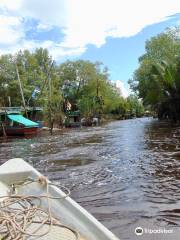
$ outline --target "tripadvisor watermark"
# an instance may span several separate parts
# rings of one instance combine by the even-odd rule
[[[135,234],[139,236],[143,235],[144,234],[171,234],[173,233],[173,229],[169,229],[161,228],[155,229],[147,228],[137,227],[135,230]]]

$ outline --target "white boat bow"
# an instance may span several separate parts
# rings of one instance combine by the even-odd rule
[[[118,238],[82,207],[68,196],[60,189],[56,186],[55,186],[48,180],[49,185],[48,188],[48,195],[53,197],[50,199],[51,205],[51,215],[57,219],[60,219],[61,223],[62,223],[78,232],[80,237],[78,238],[81,240],[118,240]],[[3,201],[3,196],[7,196],[12,190],[12,184],[15,184],[19,182],[24,182],[28,179],[33,179],[32,184],[23,185],[18,187],[18,195],[27,196],[42,196],[46,194],[46,188],[36,180],[42,177],[41,173],[39,172],[26,162],[23,159],[17,158],[16,159],[12,159],[6,162],[0,166],[0,201]],[[72,232],[72,231],[67,232],[65,228],[61,229],[61,232],[56,231],[55,227],[52,227],[51,232],[46,236],[40,237],[37,239],[61,239],[72,240],[76,239]],[[40,204],[46,209],[48,209],[47,203],[47,199],[43,199]],[[28,235],[25,239],[34,239]],[[62,235],[60,238],[60,233]],[[16,189],[13,190],[16,191]]]

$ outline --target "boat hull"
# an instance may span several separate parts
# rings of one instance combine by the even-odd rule
[[[7,136],[20,136],[33,135],[37,133],[38,128],[36,127],[4,127],[5,132]],[[1,137],[3,135],[3,131],[1,128],[0,133]]]

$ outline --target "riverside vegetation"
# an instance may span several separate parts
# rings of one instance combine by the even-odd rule
[[[168,29],[164,32],[152,38],[146,42],[146,53],[139,58],[139,68],[135,72],[133,78],[129,82],[132,88],[137,94],[142,99],[145,106],[149,105],[153,109],[157,112],[159,119],[169,119],[175,122],[180,122],[180,30],[179,26],[174,28]]]
[[[19,90],[18,75],[20,76],[26,106],[42,106],[44,111],[45,121],[49,119],[51,125],[53,122],[62,124],[67,108],[72,111],[80,110],[81,117],[90,118],[94,116],[105,116],[109,115],[114,118],[124,118],[136,115],[136,116],[140,116],[143,114],[144,110],[143,106],[136,96],[131,95],[127,99],[123,98],[121,94],[115,86],[109,79],[108,70],[103,64],[99,62],[93,63],[89,61],[80,60],[74,61],[67,61],[61,64],[56,63],[49,54],[47,49],[38,48],[32,53],[27,50],[21,51],[14,55],[2,55],[0,58],[0,106],[18,106],[22,105],[22,98]]]

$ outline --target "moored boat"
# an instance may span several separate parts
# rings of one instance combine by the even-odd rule
[[[7,239],[13,239],[10,235],[14,237],[20,237],[17,239],[34,239],[33,236],[36,235],[36,239],[60,239],[77,240],[75,239],[84,240],[118,240],[118,238],[82,207],[69,197],[69,192],[65,187],[64,193],[57,185],[52,183],[26,162],[21,159],[11,159],[0,166],[0,199],[1,203],[0,214],[0,221],[6,220],[6,224],[2,229],[0,225],[0,234],[3,238],[5,234],[11,237]],[[7,211],[9,207],[12,211]],[[10,229],[11,233],[8,233],[8,229]],[[11,224],[14,226],[12,231]],[[37,212],[39,216],[35,216]]]
[[[31,135],[36,133],[38,129],[38,123],[37,123],[26,118],[22,115],[20,111],[15,108],[11,108],[11,109],[0,111],[0,136],[6,135],[9,136],[16,136]]]

